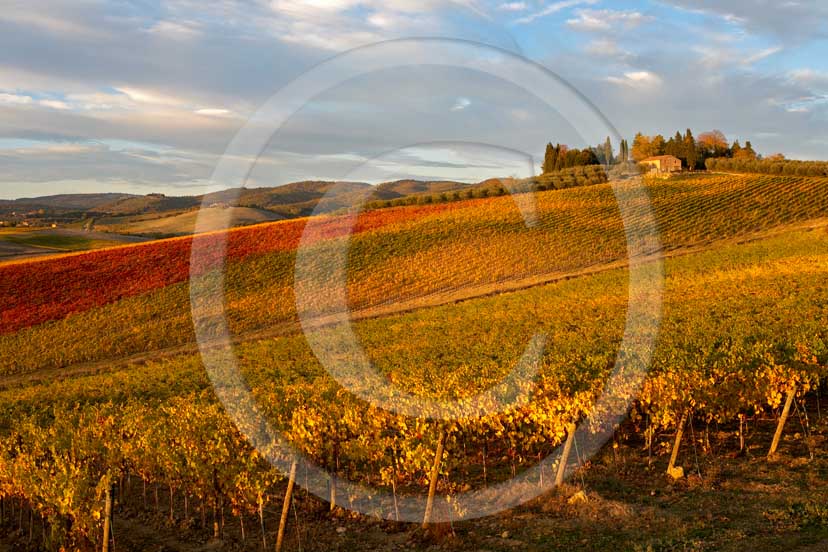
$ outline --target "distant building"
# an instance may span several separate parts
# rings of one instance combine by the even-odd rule
[[[680,172],[682,169],[682,164],[681,160],[674,156],[670,155],[664,155],[660,156],[655,156],[644,159],[639,163],[651,166],[651,171],[661,173],[665,173]]]

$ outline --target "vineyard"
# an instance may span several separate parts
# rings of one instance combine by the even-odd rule
[[[508,281],[540,275],[554,276],[625,261],[627,254],[624,227],[612,189],[609,184],[534,193],[536,224],[528,227],[515,200],[508,196],[368,211],[358,218],[348,245],[348,290],[351,307],[357,310],[475,286],[497,286]],[[99,362],[147,351],[184,345],[194,341],[188,289],[190,238],[70,256],[53,262],[41,261],[0,267],[0,299],[5,306],[0,316],[0,374],[18,374],[88,362]],[[667,252],[702,246],[718,240],[735,239],[824,216],[828,209],[828,178],[691,176],[646,182],[663,248]],[[296,327],[297,316],[293,288],[295,250],[307,221],[294,220],[231,231],[228,238],[225,282],[228,315],[234,336],[282,324]],[[347,231],[349,221],[332,216],[317,233],[327,232],[330,244]]]
[[[407,518],[416,497],[430,496],[419,519],[433,531],[434,522],[475,517],[461,498],[526,474],[524,495],[565,479],[592,469],[582,449],[603,430],[597,407],[615,368],[636,362],[620,355],[628,310],[629,270],[619,264],[627,256],[624,228],[609,184],[534,193],[537,224],[527,227],[515,201],[508,196],[368,211],[360,216],[348,248],[348,295],[354,310],[541,275],[565,275],[597,267],[604,269],[527,288],[357,321],[353,329],[376,371],[400,389],[425,398],[464,401],[498,384],[517,364],[535,335],[545,338],[529,400],[499,412],[441,423],[381,410],[353,396],[328,374],[298,330],[293,291],[295,250],[307,220],[289,221],[230,231],[225,282],[230,327],[237,336],[281,323],[286,331],[265,339],[242,339],[233,349],[261,416],[300,453],[280,459],[283,470],[270,464],[275,449],[251,447],[245,436],[257,430],[229,418],[194,350],[133,365],[116,363],[119,357],[193,342],[188,290],[190,239],[180,239],[1,267],[0,296],[3,302],[0,370],[5,376],[65,368],[81,362],[113,362],[111,369],[58,381],[10,382],[0,394],[0,525],[17,529],[20,543],[46,549],[106,549],[113,521],[139,511],[154,513],[153,523],[195,529],[219,542],[241,527],[239,547],[262,549],[296,547],[302,543],[285,531],[305,519],[342,515],[336,507],[358,502],[350,482],[378,488],[388,500],[374,500],[369,514],[392,521]],[[828,210],[828,178],[761,176],[689,176],[646,183],[664,249],[684,254],[666,259],[663,310],[654,338],[651,367],[643,381],[613,389],[619,401],[632,405],[609,449],[626,446],[646,451],[631,468],[678,485],[694,464],[701,482],[717,479],[701,470],[698,458],[727,454],[777,459],[784,448],[815,461],[823,458],[813,406],[828,373],[828,234],[823,217]],[[336,247],[348,231],[345,217],[328,217],[315,248]],[[327,470],[325,504],[298,491],[308,487],[308,464]],[[828,521],[816,504],[805,501],[802,507],[818,529]],[[757,437],[760,426],[773,434],[766,441]]]

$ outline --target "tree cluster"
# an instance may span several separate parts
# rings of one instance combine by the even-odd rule
[[[698,145],[689,127],[683,136],[678,130],[674,136],[667,140],[661,134],[651,137],[637,132],[633,142],[631,154],[634,161],[639,162],[649,157],[663,155],[672,155],[681,160],[684,167],[692,169],[698,168],[700,154]]]
[[[595,150],[601,151],[602,155],[606,156],[607,150],[612,157],[612,147],[608,138],[605,144],[594,150],[589,148],[582,149],[569,148],[568,146],[560,144],[552,145],[552,143],[547,143],[542,170],[543,174],[553,173],[564,169],[581,166],[592,165],[600,165],[602,162]]]
[[[693,170],[704,168],[708,159],[719,158],[730,158],[745,161],[757,160],[761,158],[754,149],[750,141],[746,142],[744,146],[737,140],[730,144],[724,134],[719,129],[702,133],[695,139],[691,130],[687,129],[685,133],[678,132],[667,141],[663,135],[648,136],[639,132],[634,139],[632,151],[632,157],[637,162],[652,156],[671,155],[681,160],[684,167]]]
[[[765,159],[749,158],[743,156],[730,158],[729,157],[710,158],[706,160],[706,168],[711,171],[746,173],[753,173],[775,175],[802,176],[828,176],[828,162],[806,161],[796,161],[786,160],[777,156]]]
[[[608,167],[619,164],[627,164],[630,160],[630,145],[624,138],[620,142],[618,155],[616,155],[611,138],[607,137],[604,142],[590,148],[578,149],[570,148],[566,145],[547,143],[542,170],[542,175],[548,175],[572,168],[597,165]]]

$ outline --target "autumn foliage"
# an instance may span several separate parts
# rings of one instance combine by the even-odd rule
[[[190,259],[194,238],[180,238],[151,243],[96,251],[56,258],[0,266],[0,303],[4,306],[0,316],[0,333],[8,333],[147,292],[187,280],[190,275]],[[227,233],[226,260],[231,262],[266,253],[296,249],[306,224],[305,218],[233,230]],[[416,219],[424,215],[468,206],[468,202],[368,211],[358,218],[353,226],[353,233],[360,233],[392,224]],[[332,216],[316,233],[323,239],[347,235],[352,222],[349,216]],[[202,251],[220,251],[215,245],[224,239],[219,232],[196,237]],[[219,257],[206,259],[205,268],[218,267],[223,260]]]

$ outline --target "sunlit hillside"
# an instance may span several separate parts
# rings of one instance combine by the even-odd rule
[[[328,217],[320,227],[333,238],[312,246],[323,252],[346,246],[349,302],[357,318],[392,310],[437,304],[505,289],[515,289],[587,271],[600,270],[627,262],[627,243],[617,201],[610,184],[536,193],[528,197],[502,197],[367,211],[356,220],[349,243],[343,244],[351,221],[342,217]],[[148,352],[184,346],[194,341],[189,298],[190,237],[73,256],[62,259],[0,267],[0,298],[5,306],[0,318],[0,371],[7,374],[70,366],[132,355],[143,358]],[[699,175],[647,181],[643,189],[620,183],[619,190],[630,189],[648,195],[664,254],[672,255],[725,240],[745,240],[792,225],[807,224],[828,212],[828,179],[801,177]],[[306,224],[306,218],[234,230],[229,233],[225,284],[228,315],[234,336],[263,331],[283,332],[297,329],[293,287],[295,252]],[[321,288],[316,309],[324,312],[327,293]],[[537,219],[535,225],[527,225],[526,212]],[[201,243],[207,249],[214,237],[206,236]]]
[[[594,409],[618,358],[628,307],[628,269],[609,265],[623,255],[623,242],[606,241],[594,260],[553,249],[530,256],[535,276],[608,265],[594,273],[548,283],[532,280],[521,289],[453,303],[448,296],[430,305],[419,288],[396,287],[393,292],[422,300],[409,312],[391,313],[356,322],[355,331],[376,371],[414,396],[463,400],[492,386],[513,369],[537,334],[546,338],[528,402],[477,418],[438,423],[380,410],[343,391],[289,323],[272,336],[250,334],[233,349],[263,416],[311,461],[334,474],[325,497],[335,505],[350,501],[343,482],[357,482],[383,488],[394,500],[376,501],[374,514],[392,520],[409,511],[408,495],[424,493],[433,480],[440,498],[434,510],[458,520],[465,516],[463,493],[482,491],[521,473],[531,474],[520,491],[527,494],[575,470],[587,492],[582,499],[628,520],[622,530],[599,533],[608,544],[624,542],[634,532],[646,541],[650,524],[678,547],[696,538],[650,509],[669,508],[674,493],[683,492],[694,508],[702,507],[703,489],[719,485],[733,493],[750,488],[749,458],[725,459],[729,455],[764,456],[768,451],[813,459],[806,468],[777,465],[775,478],[792,470],[786,496],[802,495],[796,510],[786,510],[785,495],[758,490],[764,509],[730,510],[734,528],[705,537],[714,548],[725,549],[746,525],[772,543],[780,531],[767,515],[818,538],[820,494],[807,494],[807,483],[828,461],[813,443],[825,433],[817,420],[807,433],[769,418],[785,404],[805,409],[828,364],[828,233],[815,205],[823,196],[821,182],[802,180],[775,182],[709,177],[649,183],[666,244],[676,255],[665,262],[664,306],[649,372],[637,386],[615,390],[632,405],[630,419],[593,467],[577,451],[601,430],[585,422],[575,434],[573,424],[602,414]],[[114,484],[120,499],[166,527],[182,525],[242,542],[242,534],[223,524],[260,525],[271,540],[278,521],[266,512],[278,509],[286,490],[286,479],[243,436],[256,429],[224,413],[196,351],[159,351],[191,337],[150,320],[174,315],[186,320],[184,280],[155,290],[149,285],[116,302],[101,300],[86,311],[6,333],[4,340],[52,340],[51,352],[32,346],[24,367],[7,367],[7,373],[32,372],[33,380],[7,377],[1,403],[0,490],[6,499],[32,505],[33,521],[76,539],[99,540],[104,491]],[[436,220],[456,230],[513,222],[517,239],[531,243],[506,197],[430,210],[378,212],[381,222],[362,229],[355,242],[381,240],[414,249],[427,243]],[[608,188],[575,193],[549,192],[538,197],[545,224],[556,235],[554,222],[568,216],[574,242],[614,226]],[[252,330],[293,317],[285,301],[281,318],[245,320],[255,304],[288,283],[241,292],[273,275],[291,250],[235,256],[230,293],[251,303],[242,309],[232,302],[235,327]],[[122,321],[124,329],[92,350],[79,352],[75,340],[58,340],[56,328],[80,332],[97,321]],[[507,280],[439,258],[453,292]],[[794,198],[772,213],[746,201],[739,191],[762,185],[766,194]],[[75,360],[112,357],[137,350],[144,355],[140,363],[110,361],[73,373]],[[326,543],[332,537],[298,524],[299,533],[285,537],[293,548],[310,538]],[[624,493],[583,478],[610,470],[626,486]],[[303,493],[297,496],[297,517],[319,516],[319,502]],[[366,254],[358,269],[380,275],[394,263]],[[571,439],[576,443],[563,465],[558,454],[544,465],[538,461]],[[131,543],[140,542],[133,519],[115,519]],[[544,508],[571,508],[579,517],[590,510],[549,497]],[[674,213],[698,213],[696,221],[679,225]],[[510,259],[506,245],[487,251],[498,259]],[[365,539],[381,538],[386,528],[368,528]],[[125,314],[144,304],[145,322]],[[465,234],[454,237],[455,246],[477,243]],[[647,518],[639,524],[619,503]],[[412,227],[424,244],[403,238]],[[388,296],[360,296],[367,306]],[[140,246],[121,251],[145,259]],[[529,273],[523,270],[508,275],[517,283]],[[507,525],[524,539],[533,538],[515,525]],[[43,367],[63,368],[37,378]],[[520,516],[544,516],[530,507]],[[31,276],[41,263],[25,264]],[[668,471],[669,489],[659,480]],[[771,439],[775,427],[785,439]],[[133,335],[134,350],[122,336]],[[66,259],[81,264],[85,256]]]

